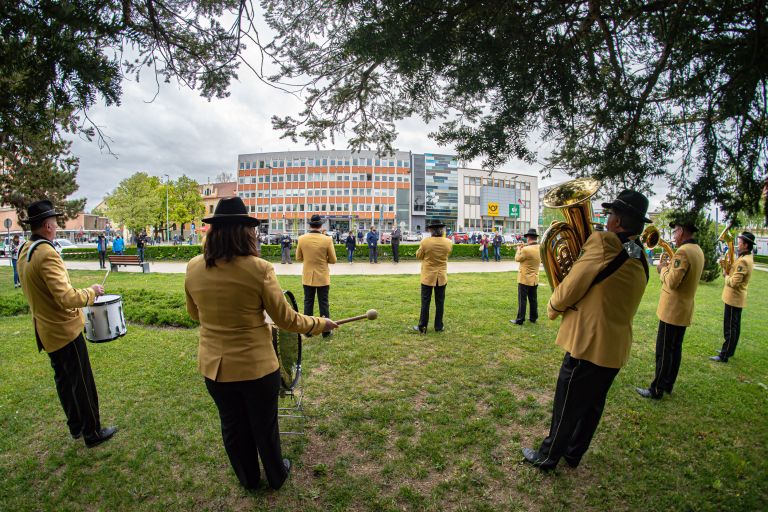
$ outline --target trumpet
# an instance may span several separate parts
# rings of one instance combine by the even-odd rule
[[[650,249],[653,249],[658,246],[663,249],[663,253],[660,262],[664,263],[670,261],[674,256],[674,252],[667,242],[662,237],[656,225],[650,224],[644,230],[640,238],[643,244]]]
[[[732,225],[728,225],[720,234],[718,238],[718,250],[722,255],[718,262],[723,272],[729,272],[735,258],[735,249],[734,245],[735,239],[731,230]],[[723,248],[723,244],[725,244],[725,248]]]

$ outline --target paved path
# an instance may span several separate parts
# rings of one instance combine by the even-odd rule
[[[407,261],[396,264],[391,262],[372,264],[365,262],[356,262],[352,264],[340,261],[334,265],[330,265],[332,275],[381,275],[404,274],[420,274],[420,261]],[[500,262],[488,262],[466,261],[448,262],[448,273],[506,272],[518,271],[518,263],[511,261],[502,261]],[[150,271],[160,273],[184,273],[186,269],[186,262],[150,262]],[[296,262],[292,264],[273,263],[277,275],[301,275],[303,265]],[[67,268],[75,270],[99,270],[98,261],[65,261]],[[141,272],[140,267],[120,267],[120,272]]]

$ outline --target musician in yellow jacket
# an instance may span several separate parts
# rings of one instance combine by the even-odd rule
[[[272,265],[256,256],[257,251],[255,227],[260,221],[249,216],[245,205],[239,197],[220,199],[212,217],[203,219],[209,226],[203,253],[188,262],[185,280],[186,306],[190,316],[200,322],[198,358],[198,369],[205,379],[206,386],[219,411],[224,446],[232,466],[241,484],[252,491],[258,488],[260,478],[259,457],[262,462],[269,486],[280,489],[290,470],[290,461],[282,458],[278,422],[278,395],[280,387],[279,365],[272,342],[272,328],[265,320],[265,311],[280,329],[305,334],[316,334],[338,327],[332,320],[298,314],[286,301]]]
[[[662,288],[657,310],[659,321],[656,343],[656,363],[655,378],[648,388],[635,388],[643,398],[661,399],[664,393],[671,393],[680,368],[683,340],[687,326],[691,326],[695,302],[695,296],[704,266],[704,253],[694,239],[696,230],[694,213],[680,214],[670,225],[677,249],[671,262],[662,258],[657,267]]]
[[[539,280],[539,268],[541,263],[540,248],[537,241],[538,235],[535,229],[530,229],[525,235],[527,241],[526,245],[517,249],[515,256],[515,261],[519,262],[518,279],[518,309],[516,319],[509,321],[518,325],[523,325],[525,319],[526,309],[526,302],[530,302],[530,310],[529,319],[531,323],[535,323],[538,318],[537,291]]]
[[[421,261],[421,307],[419,324],[410,329],[421,334],[426,334],[428,324],[431,299],[433,292],[435,297],[435,315],[434,326],[435,332],[442,332],[444,328],[443,318],[444,312],[445,291],[447,284],[447,261],[453,247],[453,242],[444,236],[445,223],[433,221],[425,228],[430,232],[431,236],[424,238],[421,242],[416,254],[416,258]]]
[[[526,461],[543,470],[554,469],[562,457],[572,467],[578,466],[589,445],[600,420],[608,392],[617,373],[628,361],[632,340],[632,323],[648,281],[648,269],[642,245],[637,239],[647,219],[648,199],[639,192],[624,189],[612,203],[602,203],[609,212],[605,231],[594,231],[583,246],[579,257],[566,277],[554,291],[547,306],[548,317],[552,319],[563,315],[556,342],[566,351],[557,381],[549,434],[537,450],[523,448],[522,453]]]
[[[313,214],[309,222],[310,230],[305,234],[299,237],[296,250],[296,261],[303,262],[302,281],[304,292],[304,315],[313,315],[316,294],[318,299],[320,317],[330,318],[329,298],[330,278],[329,264],[335,264],[337,260],[333,239],[321,230],[324,220],[320,215]],[[331,331],[323,333],[323,337],[331,336]]]
[[[722,294],[722,299],[725,305],[724,310],[724,342],[717,356],[710,357],[711,360],[725,363],[734,355],[737,344],[739,340],[742,310],[746,306],[747,298],[747,290],[754,266],[752,251],[755,243],[755,235],[745,230],[737,237],[738,251],[738,256],[729,269],[724,269],[724,275],[725,283]]]
[[[84,316],[80,308],[93,304],[96,297],[104,294],[104,288],[98,284],[82,289],[72,288],[64,262],[52,244],[58,227],[56,218],[62,214],[56,212],[51,201],[43,200],[30,204],[25,223],[29,224],[33,234],[20,250],[18,263],[23,292],[29,302],[33,320],[38,350],[45,350],[51,361],[58,395],[66,416],[70,434],[76,440],[82,436],[87,447],[94,447],[111,438],[118,430],[114,427],[101,428],[98,397],[87,348],[83,335]]]

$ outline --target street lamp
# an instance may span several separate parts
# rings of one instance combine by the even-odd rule
[[[168,194],[170,178],[168,174],[163,174],[166,178],[166,235],[166,242],[168,242],[170,238],[169,227],[169,200],[168,202],[169,196]]]

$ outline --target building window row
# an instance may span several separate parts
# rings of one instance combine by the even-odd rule
[[[326,211],[335,212],[377,212],[381,211],[386,212],[394,212],[394,205],[348,204],[341,204],[326,203],[322,204],[310,204],[306,205],[302,204],[272,205],[250,205],[250,213],[269,213],[300,212]]]
[[[239,184],[271,183],[294,182],[298,183],[306,181],[315,182],[334,181],[341,182],[346,181],[389,182],[394,182],[405,183],[409,182],[409,176],[402,175],[360,174],[344,174],[332,175],[321,173],[308,173],[306,174],[286,174],[264,175],[248,177],[238,177]]]
[[[353,158],[323,158],[319,159],[268,160],[250,161],[244,161],[240,162],[240,170],[250,169],[279,168],[297,168],[311,166],[315,167],[322,166],[362,166],[393,167],[410,168],[410,164],[409,160],[389,159]]]
[[[359,189],[355,188],[353,189],[278,189],[270,191],[266,190],[260,191],[241,191],[237,193],[242,198],[264,198],[295,197],[322,197],[326,196],[337,197],[362,196],[373,197],[395,197],[396,193],[396,189]]]
[[[471,185],[501,188],[505,188],[525,190],[530,190],[531,186],[530,182],[511,179],[499,178],[485,178],[470,176],[464,176],[464,185]]]

